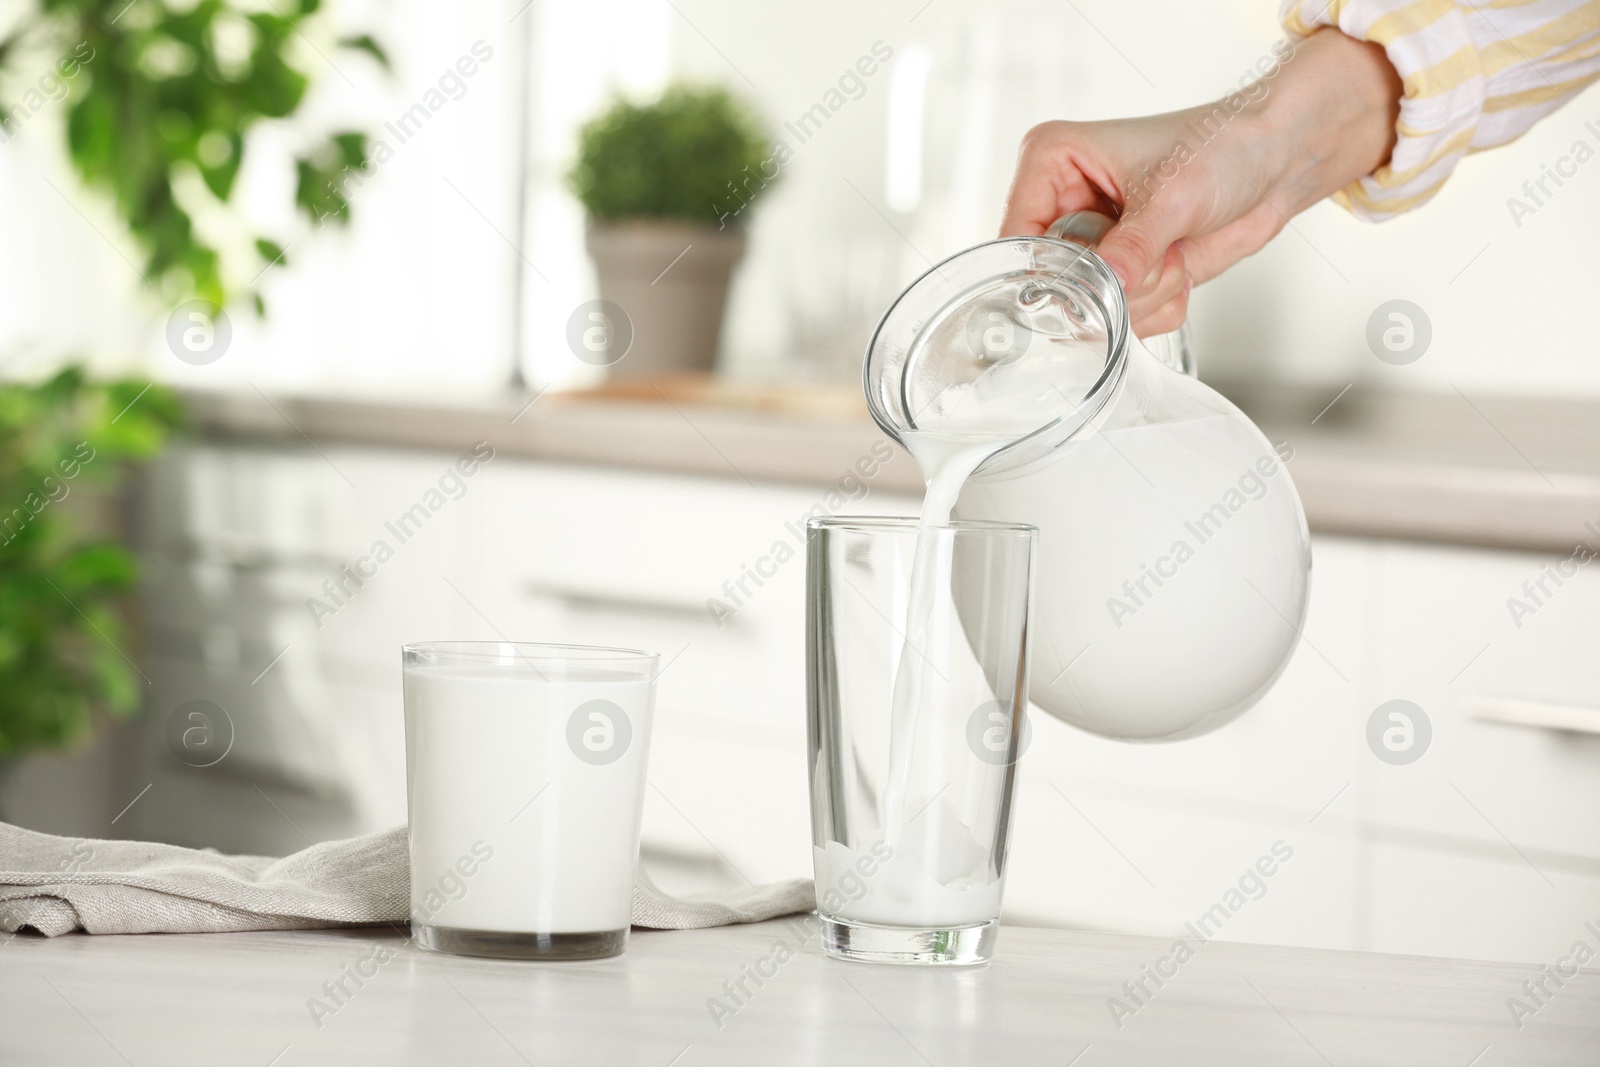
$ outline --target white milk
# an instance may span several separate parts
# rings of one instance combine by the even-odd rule
[[[915,765],[918,730],[932,729],[932,710],[923,705],[931,670],[929,640],[931,621],[951,614],[951,542],[920,535],[923,529],[946,525],[963,484],[975,468],[1011,438],[976,432],[918,436],[905,442],[924,473],[927,485],[909,586],[905,638],[893,686],[890,733],[890,766],[883,796],[882,842],[889,853],[870,877],[851,879],[869,849],[860,854],[837,841],[813,852],[823,891],[862,884],[865,890],[836,909],[836,916],[862,922],[935,928],[965,926],[991,921],[999,916],[1004,879],[993,879],[990,848],[949,803],[934,799],[944,789],[952,796],[964,796],[967,785],[990,776],[992,767],[963,753],[936,768]],[[960,781],[965,771],[974,782]]]
[[[910,581],[903,645],[895,679],[891,712],[891,766],[884,797],[886,842],[893,848],[904,817],[907,792],[913,771],[911,763],[929,664],[927,659],[930,624],[936,613],[936,598],[949,595],[951,562],[938,540],[921,534],[923,529],[947,525],[961,487],[973,470],[999,446],[993,441],[948,440],[930,437],[907,442],[925,474],[927,485]]]
[[[1294,647],[1298,632],[1285,620],[1305,598],[1305,543],[1290,535],[1300,527],[1297,498],[1283,461],[1249,424],[1233,417],[1215,416],[1092,432],[1056,451],[1045,470],[1033,469],[976,478],[965,485],[954,513],[959,517],[1032,522],[1039,527],[1030,700],[1042,708],[1102,735],[1132,740],[1173,739],[1200,733],[1229,720],[1258,700]]]
[[[428,926],[499,932],[572,933],[615,931],[629,927],[650,726],[651,679],[595,667],[564,668],[542,663],[537,667],[424,666],[407,668],[405,682],[410,824],[412,917]],[[627,715],[629,737],[623,754],[610,763],[586,763],[569,748],[569,722],[575,710],[592,700],[610,701]],[[619,725],[585,718],[590,751],[604,751],[621,737]]]

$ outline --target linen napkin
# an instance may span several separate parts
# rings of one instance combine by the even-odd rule
[[[0,822],[0,930],[13,933],[25,927],[51,937],[81,929],[90,934],[189,933],[300,929],[405,923],[410,916],[408,835],[404,826],[349,839],[323,842],[283,858],[235,855],[148,842],[65,838],[27,830]],[[753,922],[809,910],[815,905],[811,881],[800,879],[679,898],[662,893],[639,868],[635,877],[632,917],[635,926],[656,929],[690,929]]]

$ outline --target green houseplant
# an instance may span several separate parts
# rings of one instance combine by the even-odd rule
[[[611,305],[590,318],[601,330],[584,334],[588,362],[612,365],[612,374],[634,376],[709,369],[714,362],[730,277],[745,248],[744,226],[749,205],[777,179],[785,158],[772,149],[757,118],[726,91],[678,84],[668,89],[657,101],[641,104],[620,99],[581,128],[577,159],[568,179],[588,214],[587,246],[597,268],[602,300]],[[619,309],[624,322],[612,322]]]
[[[248,135],[260,122],[294,117],[312,82],[306,57],[343,69],[310,41],[321,0],[245,3],[238,0],[29,0],[0,41],[0,73],[7,74],[7,94],[0,98],[0,143],[41,122],[59,123],[64,111],[68,157],[81,180],[95,193],[108,199],[144,257],[139,271],[147,283],[175,303],[198,296],[220,306],[233,296],[249,296],[264,311],[255,283],[268,267],[285,264],[284,238],[258,234],[231,258],[192,223],[193,196],[229,203],[248,148]],[[284,164],[294,166],[294,204],[313,222],[349,219],[340,178],[365,160],[367,137],[358,131],[327,132]],[[370,35],[338,38],[336,47],[388,66],[385,52]]]
[[[201,298],[219,306],[238,296],[265,310],[254,286],[268,268],[286,264],[282,240],[253,232],[242,248],[222,247],[193,224],[196,196],[229,205],[254,127],[296,116],[322,64],[344,76],[345,57],[359,52],[387,68],[385,51],[365,33],[329,40],[316,21],[321,0],[27,0],[6,15],[0,34],[0,144],[53,127],[64,134],[67,159],[90,193],[106,200],[138,249],[140,276],[163,304]],[[155,456],[182,416],[172,391],[144,381],[90,382],[80,368],[69,366],[41,384],[0,382],[0,765],[32,749],[61,747],[84,738],[101,715],[128,716],[141,706],[143,682],[121,608],[136,575],[130,551],[97,533],[84,506],[117,487],[131,462]],[[323,132],[282,162],[294,172],[293,203],[312,223],[349,220],[342,177],[365,161],[367,138],[357,131]]]
[[[0,763],[35,748],[61,747],[84,738],[101,712],[124,717],[139,708],[142,685],[119,604],[135,577],[133,558],[123,546],[86,534],[77,509],[86,487],[113,488],[125,472],[127,461],[154,456],[181,417],[170,390],[134,381],[91,384],[78,367],[67,367],[42,384],[0,383]]]

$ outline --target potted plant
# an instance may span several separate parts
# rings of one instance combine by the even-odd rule
[[[139,673],[126,656],[132,647],[120,608],[135,576],[135,561],[127,548],[94,535],[84,521],[83,495],[114,488],[127,472],[128,462],[152,457],[181,418],[176,398],[165,388],[135,381],[91,384],[79,368],[69,366],[41,384],[0,383],[0,765],[32,750],[63,747],[86,737],[98,715],[127,716],[139,708],[142,696]]]
[[[604,312],[626,318],[597,335],[606,347],[587,361],[611,366],[613,375],[633,376],[709,370],[714,363],[730,277],[745,248],[744,224],[750,202],[777,177],[779,165],[759,122],[747,108],[723,90],[676,85],[648,105],[619,100],[583,127],[570,183],[588,213],[587,248],[596,265]]]
[[[218,306],[237,296],[265,309],[255,285],[269,267],[285,265],[285,248],[263,235],[237,249],[206,235],[190,216],[198,194],[182,184],[197,175],[215,205],[230,204],[252,129],[299,114],[311,83],[301,51],[320,0],[288,0],[259,7],[215,2],[134,5],[122,0],[34,0],[14,7],[0,42],[0,75],[23,78],[0,113],[0,145],[50,125],[64,136],[67,157],[87,188],[105,201],[143,257],[139,272],[164,304],[201,300]],[[102,515],[133,463],[154,457],[183,416],[173,391],[146,381],[93,382],[77,366],[68,366],[40,384],[0,379],[0,769],[34,751],[66,747],[83,740],[104,717],[129,717],[142,707],[144,685],[122,609],[137,575],[136,559]],[[365,134],[336,131],[293,159],[295,206],[316,223],[350,217],[343,181],[367,159]],[[341,38],[337,44],[388,66],[382,46],[365,34]]]
[[[262,5],[213,1],[134,5],[124,0],[27,0],[8,11],[6,34],[0,37],[0,73],[15,92],[0,109],[0,144],[47,122],[63,130],[67,157],[86,186],[106,201],[144,257],[138,271],[149,285],[177,304],[196,297],[220,306],[235,297],[249,297],[261,313],[265,305],[255,285],[270,268],[287,265],[285,246],[263,234],[250,241],[218,241],[215,227],[199,227],[192,216],[204,195],[213,208],[231,204],[240,171],[293,163],[293,204],[312,222],[347,223],[349,172],[367,166],[368,137],[350,129],[321,135],[291,158],[248,167],[246,157],[270,157],[277,145],[252,139],[251,132],[279,120],[306,117],[305,99],[320,68],[304,51],[316,23],[332,21],[319,0],[270,0]],[[339,37],[337,47],[363,54],[387,69],[388,55],[371,35]],[[184,185],[198,177],[205,194]],[[254,228],[241,211],[236,222]],[[317,48],[320,63],[335,63]]]

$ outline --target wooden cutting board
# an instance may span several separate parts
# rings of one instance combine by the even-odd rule
[[[841,384],[801,383],[775,383],[729,380],[705,373],[609,380],[592,388],[551,393],[550,399],[565,403],[604,402],[634,402],[788,413],[854,419],[869,417],[860,386]]]

